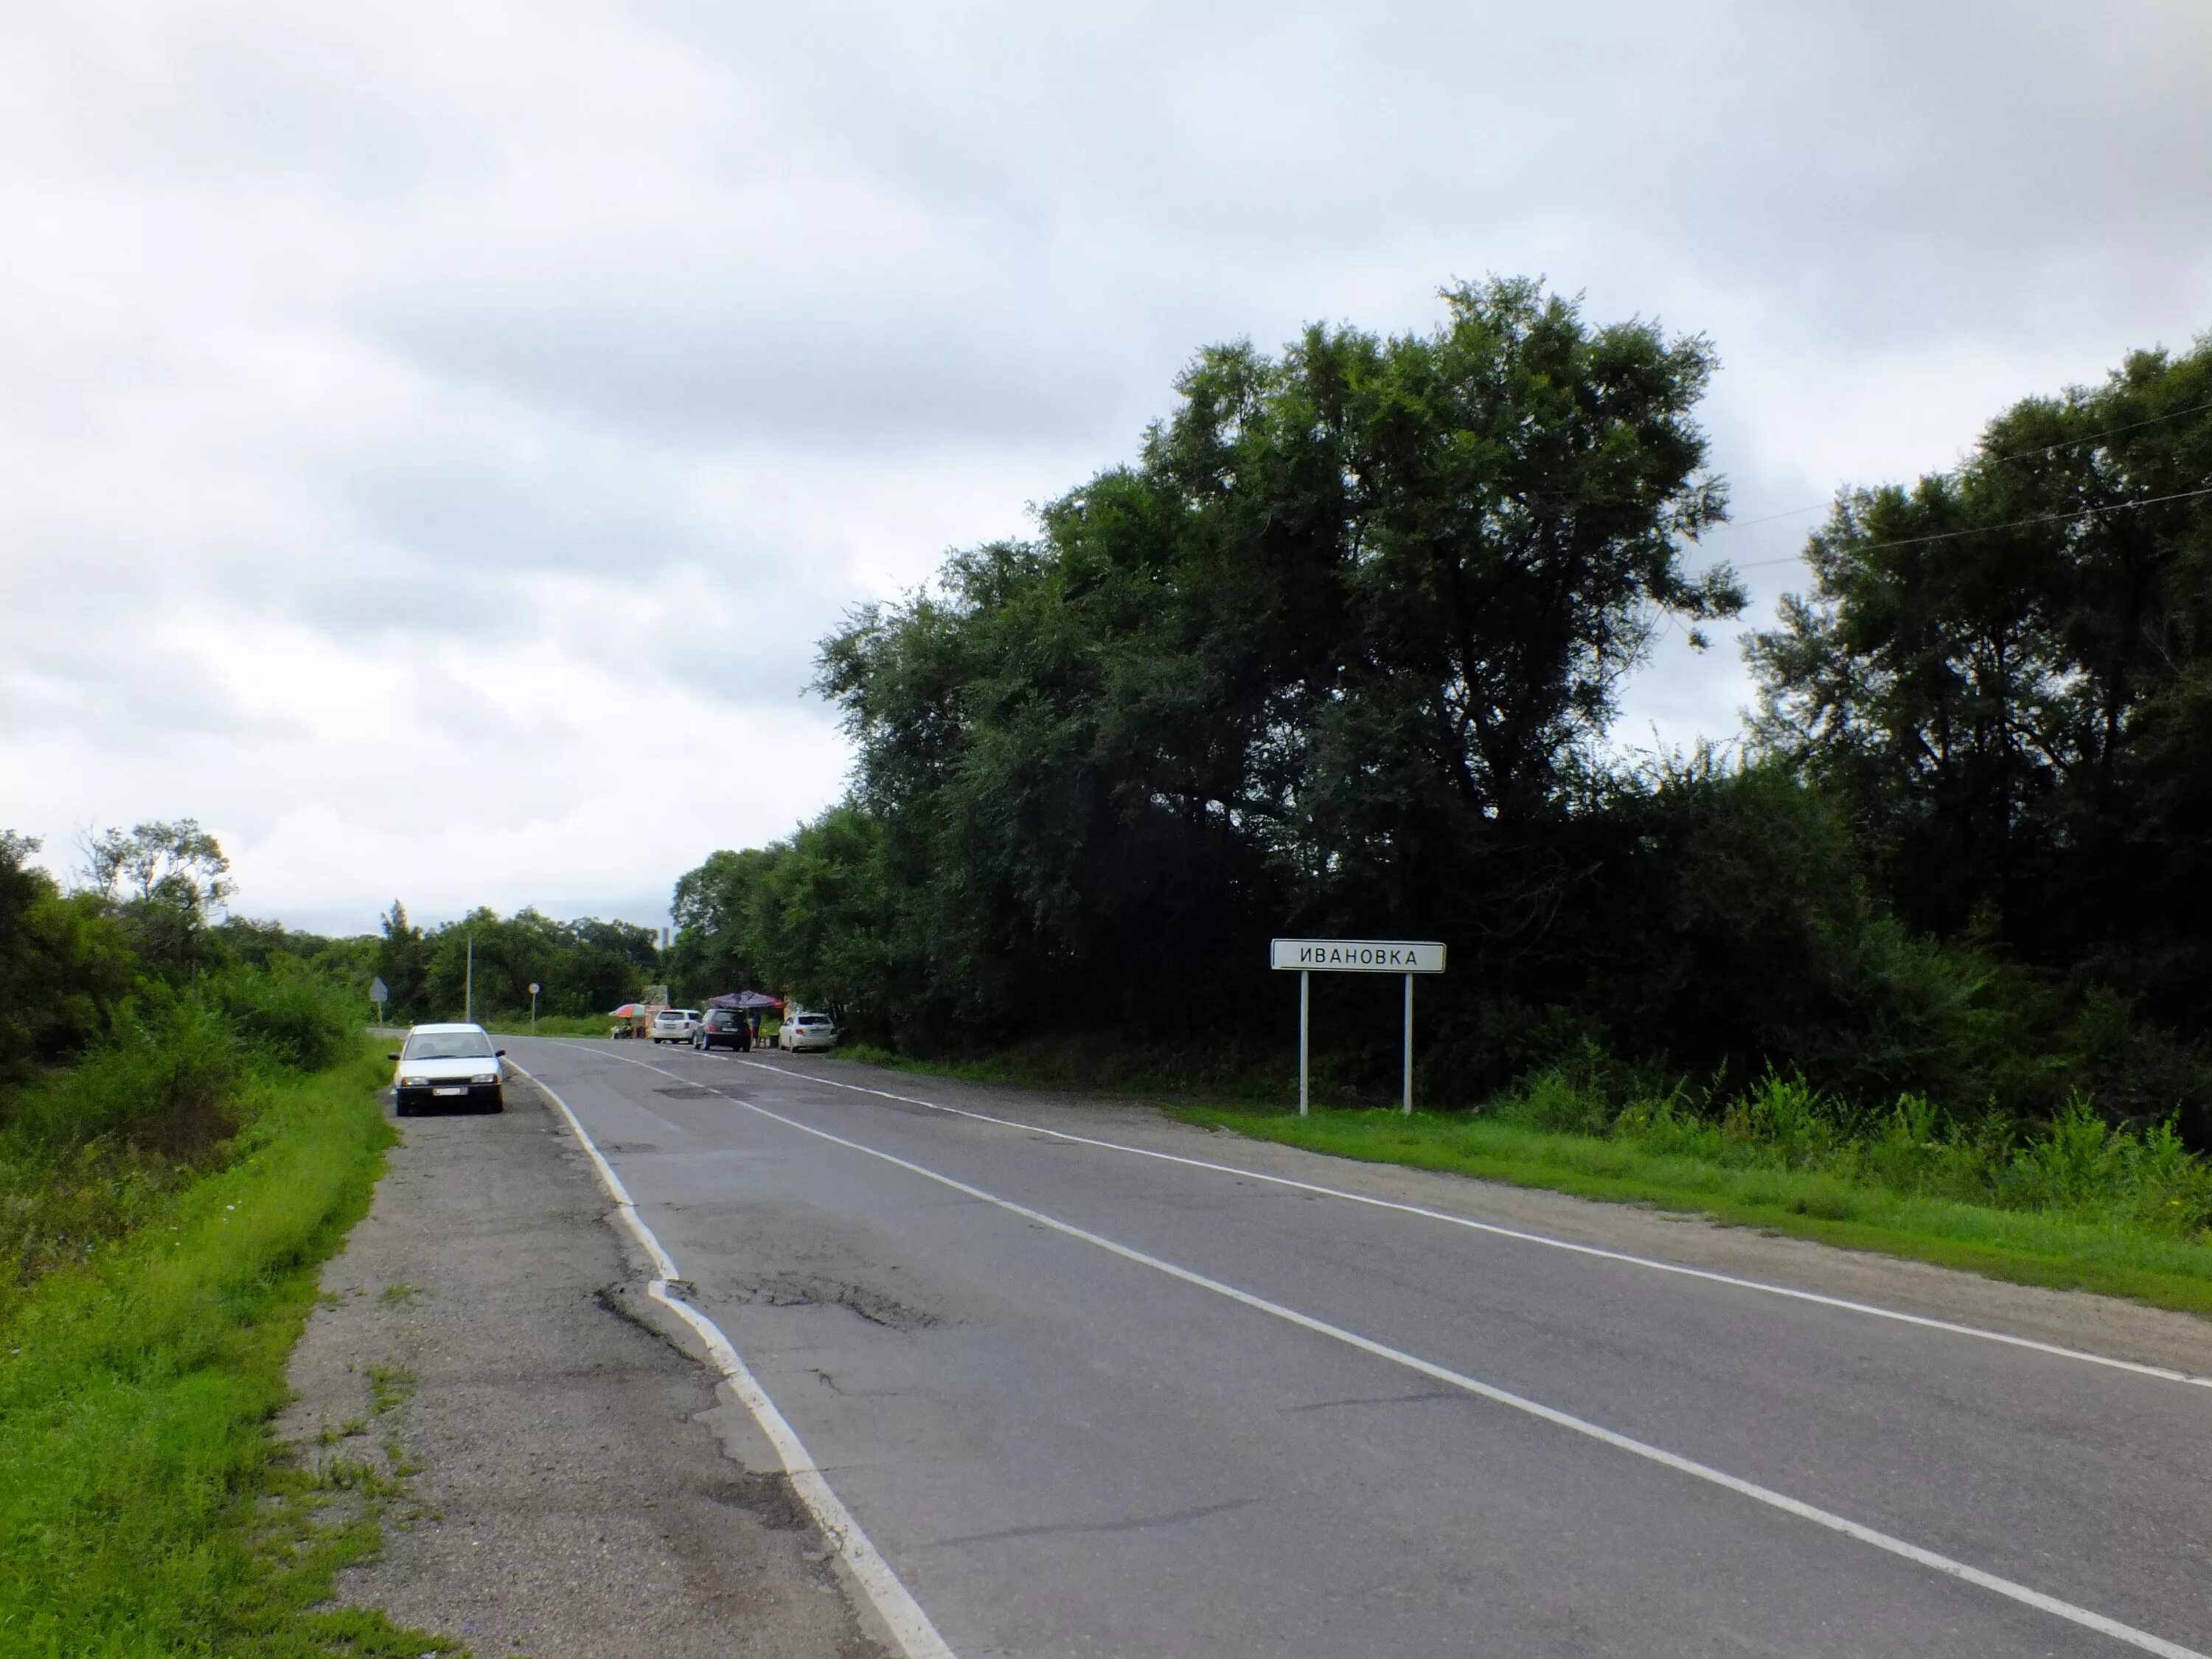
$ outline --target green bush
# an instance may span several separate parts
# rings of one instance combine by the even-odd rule
[[[1,1131],[11,1158],[50,1163],[102,1143],[125,1143],[144,1151],[185,1158],[205,1149],[235,1129],[234,1100],[250,1070],[250,1054],[231,1019],[209,999],[195,994],[164,996],[154,992],[125,1011],[111,1039],[91,1050],[76,1067],[25,1089],[9,1103]]]
[[[234,1024],[241,1037],[272,1060],[300,1071],[316,1071],[328,1066],[347,1052],[360,1025],[359,1001],[341,987],[289,955],[272,954],[264,967],[237,966],[210,977],[206,983],[207,998]]]

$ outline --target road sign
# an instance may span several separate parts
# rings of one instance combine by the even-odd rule
[[[1432,941],[1274,939],[1270,943],[1271,968],[1279,970],[1369,972],[1375,973],[1440,973],[1445,970],[1446,945]]]
[[[1446,946],[1436,941],[1276,939],[1270,941],[1270,969],[1298,972],[1300,975],[1300,1013],[1298,1113],[1304,1116],[1309,1111],[1310,1036],[1310,975],[1315,971],[1399,974],[1404,976],[1402,1111],[1410,1114],[1412,1105],[1413,975],[1445,971]]]
[[[537,982],[531,982],[527,988],[529,994],[534,997],[539,994],[540,988]]]
[[[374,977],[368,993],[371,1001],[380,1005],[388,1000],[389,994],[388,988],[380,977]]]

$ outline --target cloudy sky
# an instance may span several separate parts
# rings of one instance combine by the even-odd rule
[[[1835,487],[1948,465],[2007,401],[2098,377],[2131,347],[2184,344],[2212,325],[2212,17],[2204,0],[1553,1],[1550,3],[659,4],[105,5],[9,6],[0,27],[0,825],[43,836],[58,866],[81,827],[195,815],[233,852],[242,912],[326,929],[365,929],[395,894],[427,918],[484,902],[660,921],[672,878],[712,848],[769,839],[834,798],[848,758],[825,710],[802,696],[814,641],[850,605],[921,581],[950,547],[1024,531],[1027,507],[1127,454],[1197,344],[1242,336],[1273,346],[1311,319],[1425,329],[1449,278],[1540,272],[1604,320],[1638,313],[1711,336],[1725,362],[1705,414],[1738,515],[1698,556],[1784,559]],[[1749,692],[1732,643],[1697,658],[1675,633],[1630,688],[1624,741],[1731,735]],[[1757,622],[1795,578],[1788,564],[1749,570]]]

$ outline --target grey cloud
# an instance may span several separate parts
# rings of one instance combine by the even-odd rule
[[[467,296],[452,288],[378,301],[367,324],[388,347],[433,374],[474,380],[686,448],[744,440],[795,449],[825,444],[878,450],[1025,444],[1099,435],[1099,410],[1121,403],[1120,374],[1076,326],[1055,337],[1024,316],[1021,297],[1001,289],[969,294],[924,293],[886,261],[872,283],[836,294],[746,294],[742,269],[682,274],[640,271],[590,283],[572,278],[518,298],[496,289]]]

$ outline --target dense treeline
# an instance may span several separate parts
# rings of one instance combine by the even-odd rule
[[[598,1015],[636,998],[658,973],[659,954],[653,930],[641,925],[586,918],[562,923],[526,908],[505,919],[483,908],[427,932],[413,925],[397,900],[382,919],[381,938],[373,940],[374,970],[391,993],[386,1012],[395,1019],[459,1019],[467,1002],[470,947],[474,943],[472,1012],[478,1019],[510,1018],[531,1010],[530,985],[539,985],[538,1012],[556,1016]]]
[[[1749,645],[1763,705],[1745,744],[1632,764],[1607,743],[1616,688],[1662,628],[1736,614],[1743,599],[1725,568],[1693,569],[1687,550],[1726,511],[1693,412],[1714,365],[1709,347],[1640,322],[1598,327],[1531,283],[1450,289],[1445,324],[1423,337],[1316,327],[1274,358],[1239,344],[1200,353],[1138,456],[1044,507],[1036,538],[954,555],[933,588],[857,615],[822,647],[820,679],[859,748],[850,799],[773,847],[715,854],[677,887],[678,983],[757,982],[841,1006],[855,1031],[916,1052],[984,1048],[1050,1032],[1133,1033],[1280,1054],[1291,1005],[1261,963],[1272,933],[1441,937],[1455,971],[1425,993],[1420,1070],[1429,1095],[1469,1101],[1563,1061],[1626,1093],[1685,1076],[1716,1102],[1774,1067],[1864,1103],[1924,1092],[1958,1114],[2051,1117],[2079,1091],[2113,1115],[2211,1126],[2212,1071],[2196,1037],[2212,998],[2212,351],[2136,356],[2104,386],[2024,403],[1996,420],[1966,465],[1905,488],[1846,491],[1808,550],[1814,586]],[[1339,1041],[1340,1064],[1387,1071],[1391,1043]],[[1331,984],[1336,1024],[1358,1024],[1365,988]]]

